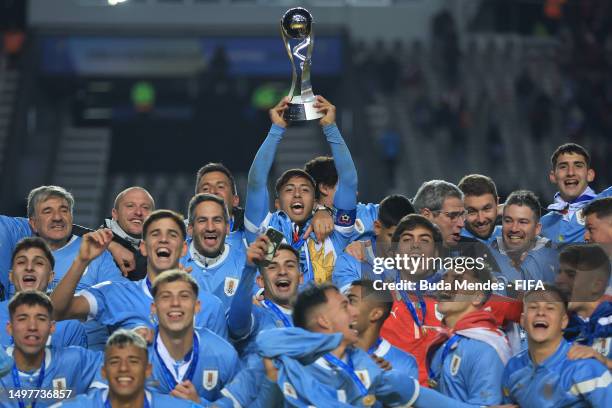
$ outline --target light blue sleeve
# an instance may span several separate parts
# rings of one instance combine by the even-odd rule
[[[77,346],[85,348],[88,348],[87,339],[87,334],[85,328],[81,322],[77,320],[64,320],[56,323],[56,331],[51,338],[52,345],[58,347]]]
[[[85,392],[96,378],[102,367],[104,358],[104,353],[89,350],[78,347],[70,347],[79,353],[78,369],[79,387],[81,391],[79,392]]]
[[[227,341],[228,337],[227,318],[225,312],[225,308],[222,303],[217,297],[210,293],[206,293],[204,296],[208,298],[203,302],[201,296],[200,298],[202,310],[196,318],[197,321],[199,316],[205,317],[205,321],[197,326],[204,326]],[[208,309],[203,313],[205,308]]]
[[[356,201],[358,181],[357,172],[349,150],[336,124],[331,124],[323,127],[323,130],[331,150],[338,176],[338,186],[334,198],[334,206],[338,209],[348,211],[356,208]]]
[[[511,372],[509,363],[507,364],[503,371],[501,380],[500,384],[500,388],[502,395],[502,404],[509,404],[514,403],[510,396],[511,385],[509,381],[509,377]]]
[[[256,231],[253,230],[259,227],[269,211],[269,197],[267,185],[269,172],[274,162],[277,147],[282,139],[285,129],[277,125],[273,124],[266,138],[258,150],[248,173],[245,212],[245,230],[248,242],[252,242],[255,238]]]
[[[12,253],[18,241],[24,238],[33,235],[27,218],[15,217],[11,217],[0,215],[0,284],[2,284],[4,289],[4,297],[8,299],[9,282],[8,275],[11,268],[11,261]]]
[[[416,379],[408,378],[407,380],[404,371],[392,369],[387,371],[383,371],[381,375],[381,381],[377,383],[374,391],[376,398],[386,406],[411,405],[410,402],[414,401],[415,397],[419,392],[419,385]]]
[[[240,282],[232,299],[228,313],[228,330],[230,338],[235,339],[242,339],[249,334],[253,325],[253,317],[252,313],[253,305],[251,298],[253,291],[257,269],[251,266],[245,266],[243,270]]]
[[[332,277],[333,284],[343,292],[353,281],[361,279],[361,272],[359,269],[359,262],[349,254],[345,252],[343,252],[336,261]]]
[[[573,384],[569,390],[569,392],[575,395],[579,394],[590,403],[591,406],[597,408],[612,407],[612,375],[608,369],[600,363],[594,359],[584,360],[584,363],[579,365],[575,370],[572,376]]]
[[[480,405],[469,404],[461,401],[450,398],[432,389],[421,387],[417,398],[413,405],[416,408],[444,407],[447,408],[480,408]]]
[[[235,406],[234,402],[244,407],[254,407],[254,400],[264,391],[261,391],[267,380],[262,360],[258,355],[252,354],[247,357],[247,362],[245,367],[237,373],[231,382],[225,386],[221,393],[224,397],[214,402],[222,408]]]
[[[82,290],[102,282],[108,281],[115,282],[121,282],[126,281],[121,272],[115,263],[110,252],[104,251],[101,255],[92,261],[88,268],[87,273],[83,275],[77,286],[77,291]]]
[[[464,371],[467,375],[466,382],[468,384],[467,397],[467,403],[482,405],[496,405],[501,403],[502,399],[502,394],[500,386],[502,379],[504,369],[504,365],[497,353],[493,348],[484,343],[475,347],[474,341],[470,343],[471,348],[465,351],[471,355],[467,359],[470,363],[470,367]]]
[[[8,374],[11,370],[13,364],[13,360],[6,352],[4,348],[5,347],[0,347],[0,378],[3,377]]]
[[[521,265],[521,269],[526,279],[542,280],[543,282],[554,283],[556,275],[559,269],[558,252],[555,248],[542,248],[539,250],[530,252]]]

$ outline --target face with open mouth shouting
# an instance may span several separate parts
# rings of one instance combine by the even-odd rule
[[[30,290],[39,290],[45,293],[49,283],[53,278],[53,272],[51,269],[51,264],[42,249],[34,247],[30,247],[19,251],[15,256],[10,274],[10,278],[17,291]]]
[[[104,365],[102,369],[102,375],[108,381],[110,392],[127,400],[131,397],[135,397],[144,387],[146,378],[151,375],[151,366],[148,361],[146,350],[140,348],[132,344],[126,344],[124,345],[115,345],[108,347],[105,351],[105,358]]]
[[[292,251],[285,249],[278,249],[271,263],[263,269],[262,275],[258,276],[259,284],[263,283],[266,298],[277,304],[285,307],[290,305],[297,295],[299,286],[303,281],[303,276],[299,268],[299,262],[295,255]]]
[[[278,197],[280,209],[287,214],[292,221],[298,224],[302,224],[310,217],[314,204],[314,187],[308,179],[298,176],[290,178],[280,189]]]
[[[152,222],[148,228],[147,234],[141,243],[141,251],[143,255],[147,257],[147,268],[158,274],[166,270],[175,269],[178,267],[180,257],[186,253],[186,246],[181,229],[172,218],[161,218]]]
[[[9,334],[13,337],[16,349],[18,349],[24,354],[30,356],[38,355],[45,346],[49,337],[55,330],[55,324],[51,319],[49,312],[46,308],[39,304],[31,305],[24,304],[17,307],[8,325]]]
[[[507,250],[511,252],[524,252],[534,245],[536,238],[541,233],[541,224],[536,221],[536,216],[531,208],[527,206],[511,204],[513,205],[505,206],[502,219],[502,237]]]
[[[562,335],[562,331],[567,325],[568,319],[565,307],[558,297],[548,292],[532,293],[525,301],[523,313],[521,317],[521,324],[527,333],[530,342],[541,343],[545,343],[558,340]]]
[[[153,199],[147,191],[139,187],[135,187],[124,192],[122,197],[118,201],[115,208],[112,209],[112,217],[124,231],[134,237],[140,238],[142,234],[142,228],[145,220],[154,209]]]
[[[154,303],[151,310],[157,315],[160,329],[169,332],[181,333],[193,327],[194,321],[194,315],[199,312],[200,307],[200,303],[190,283],[180,280],[163,283],[158,287]]]
[[[34,216],[29,220],[32,230],[45,240],[52,249],[57,249],[65,245],[71,235],[73,218],[72,214],[68,201],[62,197],[50,196],[49,198],[37,204]]]
[[[200,254],[210,258],[218,256],[223,251],[226,237],[229,232],[229,226],[224,217],[225,209],[216,202],[212,201],[204,201],[195,206],[193,218],[193,224],[189,226],[189,233],[192,235],[195,248]]]
[[[594,180],[595,174],[594,170],[588,168],[585,157],[577,153],[563,153],[558,156],[554,169],[550,171],[549,178],[550,182],[556,184],[559,190],[561,197],[566,201],[570,201],[580,196],[585,190],[590,182]]]

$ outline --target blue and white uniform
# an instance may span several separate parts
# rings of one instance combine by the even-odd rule
[[[89,350],[79,347],[56,348],[48,346],[45,350],[44,364],[41,368],[31,373],[20,372],[14,364],[12,371],[0,379],[0,383],[4,390],[13,389],[48,389],[62,390],[70,389],[74,395],[85,393],[98,373],[103,362],[103,353]],[[19,400],[15,399],[8,399],[3,394],[2,407],[20,407]],[[49,406],[57,401],[50,399],[38,399],[35,407],[42,407]],[[25,407],[33,401],[21,399]],[[12,356],[13,348],[9,347],[6,352]]]
[[[493,230],[491,235],[487,239],[483,239],[475,235],[465,228],[461,228],[460,235],[464,237],[476,239],[481,242],[489,246],[494,242],[497,238],[502,236],[502,228],[500,225],[496,225]]]
[[[418,378],[418,365],[414,356],[392,345],[386,340],[380,337],[377,342],[367,351],[369,355],[375,355],[380,358],[384,359],[390,363],[393,369],[403,372],[406,375],[413,378]]]
[[[84,297],[89,302],[89,311],[88,320],[94,320],[106,326],[131,328],[143,325],[151,327],[156,326],[156,317],[150,312],[153,299],[150,291],[148,277],[139,281],[109,282],[104,282],[76,294]],[[196,326],[208,328],[222,337],[227,337],[227,326],[225,316],[225,310],[220,300],[211,294],[200,291],[198,297],[201,303],[201,310],[196,316]]]
[[[52,406],[52,408],[109,408],[105,405],[108,398],[108,389],[92,389],[89,393],[79,395],[74,398],[69,399]],[[151,391],[145,390],[145,408],[196,408],[201,406],[191,401]]]
[[[193,267],[191,274],[199,284],[200,291],[213,294],[222,301],[225,308],[228,309],[238,286],[240,279],[246,260],[246,252],[239,246],[237,250],[234,245],[226,243],[222,252],[217,258],[207,258],[199,254],[194,246],[193,241],[189,246],[188,253],[180,259],[180,263],[185,267]]]
[[[535,246],[528,253],[518,269],[512,264],[511,258],[507,254],[504,242],[502,237],[498,237],[491,245],[491,252],[501,272],[493,272],[497,279],[506,283],[518,280],[541,280],[544,282],[554,282],[557,273],[559,269],[558,250],[551,241],[543,237],[537,237]]]
[[[612,359],[612,301],[602,301],[593,312],[589,318],[584,319],[575,313],[570,315],[569,323],[564,332],[565,338],[574,342],[591,347],[608,359]]]
[[[577,198],[570,202],[563,200],[558,192],[555,195],[553,203],[546,208],[551,211],[542,217],[540,221],[542,225],[542,235],[559,244],[564,244],[578,242],[584,242],[585,222],[585,218],[582,213],[583,208],[593,200],[600,198],[612,196],[612,186],[597,194],[589,187]]]
[[[531,360],[528,349],[510,359],[504,371],[502,382],[505,403],[515,403],[524,408],[582,407],[590,406],[602,408],[612,406],[612,376],[606,367],[594,359],[568,360],[567,355],[571,345],[562,338],[559,346],[554,354],[538,365]]]

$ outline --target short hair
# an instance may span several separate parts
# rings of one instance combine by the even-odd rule
[[[221,163],[214,163],[212,162],[205,165],[199,169],[196,175],[195,194],[199,194],[198,193],[199,184],[203,176],[208,173],[215,172],[220,172],[227,176],[230,181],[230,187],[234,195],[238,195],[237,188],[234,177],[230,171],[226,166]]]
[[[587,150],[583,147],[575,143],[566,143],[559,146],[553,153],[551,157],[551,164],[553,169],[555,169],[557,164],[558,157],[562,154],[578,154],[583,156],[588,167],[590,168],[591,160],[590,156]]]
[[[378,220],[383,224],[386,229],[397,225],[404,216],[415,212],[413,205],[406,196],[394,194],[396,195],[390,195],[384,198],[380,203],[378,211]]]
[[[72,194],[62,187],[52,185],[46,186],[44,185],[31,190],[27,199],[27,212],[28,218],[34,218],[38,204],[45,201],[51,197],[56,197],[64,199],[67,201],[71,214],[73,213],[74,203],[74,198]]]
[[[155,208],[155,202],[152,196],[145,188],[138,186],[132,186],[123,190],[118,194],[117,195],[114,201],[113,207],[114,209],[118,209],[120,203],[126,194],[134,190],[139,190],[145,193],[151,201],[152,206],[151,210],[153,211]]]
[[[528,299],[530,297],[540,295],[540,296],[546,293],[551,293],[557,298],[559,302],[563,304],[564,310],[567,310],[568,306],[568,301],[567,297],[556,285],[549,283],[543,283],[543,289],[536,289],[530,290],[525,293],[523,297],[523,305],[525,305],[529,302]]]
[[[314,190],[316,190],[316,184],[313,178],[305,171],[301,169],[289,169],[282,174],[277,180],[275,185],[275,189],[277,196],[282,188],[291,178],[295,177],[299,177],[304,178],[310,182]]]
[[[219,205],[222,209],[223,216],[225,223],[229,223],[229,215],[228,210],[224,201],[222,198],[212,194],[206,193],[197,194],[190,200],[188,208],[188,219],[189,225],[193,225],[195,220],[195,212],[196,208],[200,203],[207,202],[213,202]]]
[[[139,349],[144,350],[146,356],[148,353],[148,348],[146,340],[142,336],[136,332],[132,330],[118,329],[111,334],[106,343],[104,349],[105,353],[112,347],[123,348],[127,346],[132,345]]]
[[[493,180],[489,177],[484,175],[476,174],[471,174],[463,177],[458,184],[458,188],[463,192],[464,196],[482,196],[486,194],[492,194],[494,198],[498,198],[496,186]]]
[[[534,214],[535,220],[537,222],[539,221],[541,214],[541,209],[538,197],[532,191],[526,190],[518,190],[511,193],[508,197],[504,205],[504,212],[507,207],[511,205],[526,206],[532,210]]]
[[[11,269],[14,262],[18,252],[32,248],[37,248],[41,250],[51,265],[52,270],[55,266],[55,261],[51,251],[48,245],[42,238],[38,237],[27,237],[20,240],[16,245],[13,251],[11,259]]]
[[[559,262],[566,264],[577,270],[593,273],[604,278],[607,284],[609,280],[611,272],[611,267],[609,258],[603,248],[597,244],[569,244],[563,248],[559,254]]]
[[[309,328],[309,321],[311,317],[312,310],[328,302],[326,291],[331,290],[339,291],[337,287],[330,283],[317,284],[308,287],[299,294],[295,302],[293,310],[293,321],[295,326],[308,330]]]
[[[590,202],[589,204],[585,206],[582,212],[583,216],[588,216],[594,213],[598,219],[605,218],[612,216],[612,197],[605,197],[603,198],[599,198]]]
[[[40,291],[36,290],[19,291],[14,295],[10,301],[8,306],[10,319],[12,320],[17,308],[23,305],[32,306],[40,305],[45,308],[51,317],[53,313],[53,306],[51,300],[48,295]]]
[[[426,208],[432,211],[440,211],[443,206],[445,199],[453,197],[463,200],[463,194],[459,188],[452,183],[442,180],[430,180],[421,185],[412,201],[413,206],[417,212]]]
[[[385,321],[390,314],[392,309],[393,302],[389,291],[385,290],[376,290],[374,286],[374,281],[365,279],[352,281],[351,286],[361,287],[361,294],[362,302],[365,297],[369,301],[375,304],[383,309],[383,315],[379,322],[381,325]]]
[[[329,186],[335,186],[338,181],[338,174],[333,157],[327,156],[319,156],[312,159],[305,164],[304,169],[315,181],[316,191],[315,195],[317,199],[320,197],[319,185],[323,184]]]
[[[164,271],[155,278],[151,289],[151,294],[153,297],[155,299],[161,285],[168,283],[180,281],[188,283],[193,291],[196,298],[198,297],[199,291],[198,283],[196,281],[190,274],[182,270],[176,269]]]
[[[187,234],[183,216],[176,212],[171,210],[161,209],[152,212],[146,219],[143,224],[142,239],[146,239],[147,232],[151,224],[156,221],[161,219],[168,218],[172,219],[179,227],[184,240]]]
[[[410,214],[403,217],[397,225],[396,229],[392,237],[392,242],[399,242],[401,236],[403,232],[412,230],[419,226],[428,229],[432,234],[434,242],[442,244],[443,238],[439,228],[427,218],[419,214]]]

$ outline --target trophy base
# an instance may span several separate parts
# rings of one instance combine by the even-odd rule
[[[318,119],[324,116],[324,114],[316,111],[318,110],[313,107],[315,101],[310,102],[300,103],[289,103],[287,109],[285,110],[284,117],[288,122],[306,121]]]

